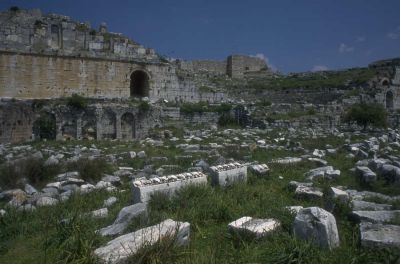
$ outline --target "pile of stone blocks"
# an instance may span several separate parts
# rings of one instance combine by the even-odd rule
[[[247,166],[244,165],[237,162],[233,162],[235,163],[232,163],[210,167],[210,173],[212,180],[213,185],[227,186],[235,182],[246,182],[247,180]]]
[[[191,172],[189,173],[185,173],[160,177],[149,179],[138,180],[134,181],[132,185],[133,197],[133,203],[147,203],[150,199],[152,195],[159,192],[164,193],[168,195],[172,195],[177,191],[182,188],[189,185],[198,185],[207,184],[207,175],[200,172]]]

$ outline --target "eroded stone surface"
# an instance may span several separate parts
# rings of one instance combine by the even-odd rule
[[[257,219],[250,217],[242,217],[228,224],[228,228],[232,231],[240,233],[240,232],[247,233],[253,235],[258,238],[263,237],[267,235],[277,229],[280,225],[280,224],[277,220],[273,219]]]
[[[297,214],[295,220],[293,224],[293,232],[295,236],[301,239],[311,241],[319,246],[327,248],[332,249],[339,246],[339,237],[338,230],[336,225],[336,221],[333,215],[323,209],[316,207],[302,208]]]
[[[159,224],[141,229],[137,231],[118,237],[116,239],[109,241],[106,245],[95,250],[94,253],[102,263],[112,264],[117,263],[121,263],[130,256],[136,253],[139,249],[145,245],[151,245],[157,242],[159,239],[170,236],[176,237],[176,243],[183,246],[189,242],[190,230],[190,224],[186,222],[178,222],[168,219]]]

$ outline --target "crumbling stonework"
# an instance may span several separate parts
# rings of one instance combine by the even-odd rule
[[[226,75],[233,78],[242,78],[249,74],[253,74],[257,73],[256,77],[261,74],[264,76],[267,75],[267,76],[271,74],[271,72],[267,65],[265,60],[256,57],[243,55],[232,55],[227,57],[227,59],[223,61],[211,60],[202,60],[184,61],[178,60],[177,64],[179,68],[186,71],[205,74],[209,77],[221,75]]]
[[[240,55],[232,55],[228,57],[227,62],[227,72],[229,76],[235,78],[239,78],[244,77],[244,75],[248,72],[255,72],[263,70],[267,70],[267,66],[265,60],[255,57],[246,56]]]
[[[0,143],[10,142],[11,143],[22,142],[30,139],[32,135],[32,128],[35,115],[30,104],[23,102],[4,102],[0,101]]]
[[[79,110],[63,105],[56,106],[49,104],[40,109],[35,109],[35,101],[20,101],[16,102],[8,101],[4,101],[0,103],[0,143],[17,142],[21,142],[36,139],[55,139],[59,140],[74,139],[109,139],[130,140],[146,136],[149,129],[156,127],[161,125],[160,116],[160,109],[156,107],[151,107],[145,112],[134,106],[122,103],[104,102],[97,102]]]
[[[32,10],[28,10],[8,11],[0,13],[0,49],[10,51],[25,52],[33,54],[42,54],[63,56],[64,55],[80,57],[86,57],[116,59],[142,60],[149,61],[161,61],[152,49],[147,49],[119,33],[109,33],[105,24],[101,25],[99,31],[91,28],[90,24],[76,21],[67,16],[54,14],[43,15],[37,8]]]

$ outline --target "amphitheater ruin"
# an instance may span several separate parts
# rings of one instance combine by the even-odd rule
[[[272,71],[263,59],[242,55],[232,55],[223,61],[203,60],[187,61],[177,60],[171,61],[157,54],[153,49],[147,48],[119,33],[109,32],[105,23],[101,24],[98,30],[91,28],[90,24],[76,21],[67,16],[52,14],[43,15],[39,9],[10,11],[0,12],[0,95],[1,99],[0,114],[0,142],[20,142],[45,137],[57,139],[73,138],[112,139],[121,139],[126,140],[145,136],[149,128],[163,126],[165,118],[180,119],[179,109],[156,103],[165,101],[169,104],[206,102],[211,104],[238,103],[241,99],[250,103],[256,100],[244,90],[241,94],[231,93],[229,86],[219,87],[211,82],[218,78],[232,83],[236,80],[248,80],[260,78],[279,78],[279,74]],[[358,98],[350,98],[350,103],[359,100],[371,101],[383,104],[388,109],[400,109],[400,66],[399,59],[374,62],[368,68],[376,70],[376,75],[368,84],[374,95],[360,94]],[[340,87],[333,89],[321,89],[310,92],[300,87],[296,89],[266,91],[262,96],[273,103],[282,104],[288,103],[321,104],[319,109],[340,112],[347,99],[342,104],[337,102],[337,95],[343,92]],[[75,94],[92,99],[90,105],[85,109],[76,111],[57,103],[56,99],[66,98]],[[53,126],[54,133],[45,136],[34,123],[41,118]],[[143,111],[129,102],[135,98],[154,104],[150,111]],[[337,122],[337,113],[335,117],[324,118],[331,124]],[[53,106],[40,106],[45,102],[52,102]],[[203,115],[200,119],[210,120]]]

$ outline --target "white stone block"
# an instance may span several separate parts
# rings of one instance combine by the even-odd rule
[[[251,234],[255,236],[256,238],[260,238],[265,236],[275,230],[280,226],[280,224],[277,220],[273,219],[253,219],[255,218],[245,216],[234,221],[229,224],[228,225],[228,229],[235,232],[242,233],[240,232]]]
[[[178,222],[168,219],[159,224],[145,228],[139,230],[116,238],[108,242],[106,245],[95,250],[94,253],[99,259],[101,263],[113,264],[118,263],[122,263],[130,256],[135,254],[141,248],[146,245],[153,245],[162,238],[170,236],[176,237],[176,243],[179,245],[184,245],[189,242],[190,230],[190,224],[187,222]]]
[[[140,180],[134,181],[132,185],[133,197],[133,203],[147,203],[150,199],[152,195],[158,192],[164,193],[170,195],[174,194],[175,192],[184,187],[191,185],[200,185],[207,184],[207,175],[200,172],[192,172],[190,173],[184,173],[176,175],[173,175],[150,179],[151,180]]]
[[[245,166],[241,164],[236,162],[237,163],[232,163],[221,165],[210,167],[211,175],[213,184],[215,185],[226,186],[231,184],[235,182],[246,182],[247,180],[247,166]]]

